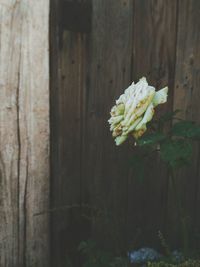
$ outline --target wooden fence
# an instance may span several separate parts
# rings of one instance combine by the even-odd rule
[[[49,62],[48,42],[49,0],[26,1],[22,0],[17,1],[13,0],[0,0],[0,120],[0,267],[49,266],[49,251],[48,247],[49,239],[49,221],[46,213],[41,216],[35,216],[36,213],[48,209],[49,205]]]
[[[53,1],[51,43],[51,110],[52,192],[52,207],[82,205],[80,209],[76,207],[62,209],[52,214],[52,228],[54,259],[56,263],[62,265],[61,261],[67,253],[72,255],[80,241],[92,236],[105,248],[125,249],[127,245],[134,246],[159,244],[158,229],[162,232],[168,241],[175,246],[178,240],[176,219],[176,210],[166,171],[159,159],[155,159],[150,172],[143,183],[139,182],[126,162],[134,153],[134,149],[127,144],[121,147],[115,147],[108,126],[109,111],[115,100],[132,81],[137,81],[141,76],[146,76],[149,82],[159,89],[167,85],[169,86],[169,103],[159,109],[163,112],[181,108],[183,117],[200,122],[200,108],[199,104],[200,94],[200,19],[199,15],[200,1],[190,0],[173,1],[169,0],[92,0],[87,1]],[[200,200],[199,167],[199,152],[197,147],[192,166],[180,175],[179,187],[192,220],[193,230],[200,222],[199,209],[198,204]],[[84,205],[99,209],[101,215],[92,220],[85,219],[85,215],[92,217],[90,212]]]
[[[159,246],[158,231],[160,230],[172,246],[177,246],[178,238],[177,219],[173,193],[170,188],[167,171],[158,157],[154,158],[150,171],[143,182],[139,181],[127,162],[134,153],[134,148],[126,144],[121,147],[116,147],[111,137],[107,121],[110,109],[116,99],[132,81],[136,81],[142,76],[146,76],[150,84],[158,88],[169,85],[169,102],[160,108],[160,112],[182,109],[182,117],[200,122],[200,30],[200,1],[196,0],[84,0],[80,1],[60,0],[50,0],[50,10],[48,0],[24,1],[0,0],[0,89],[1,111],[0,128],[0,266],[5,267],[55,267],[66,267],[66,257],[70,256],[76,267],[80,267],[80,260],[77,256],[77,247],[80,241],[93,238],[105,249],[121,251],[142,246]],[[195,147],[192,165],[178,174],[179,188],[186,208],[191,219],[191,230],[199,232],[200,218],[198,203],[200,203],[199,148]],[[50,88],[49,83],[48,37],[49,31],[50,27]],[[50,113],[50,143],[49,140],[49,109]],[[49,142],[51,155],[49,164]],[[51,262],[49,255],[49,246],[51,250]],[[51,173],[49,179],[49,165]]]

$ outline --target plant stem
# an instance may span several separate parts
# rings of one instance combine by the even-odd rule
[[[188,253],[188,237],[187,224],[186,219],[183,208],[182,207],[181,201],[181,197],[178,191],[178,190],[175,178],[174,171],[172,168],[170,168],[169,171],[172,184],[176,201],[177,206],[177,210],[180,221],[182,234],[183,247],[184,255],[187,255]]]

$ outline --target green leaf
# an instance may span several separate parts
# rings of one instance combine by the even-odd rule
[[[190,121],[181,121],[176,123],[175,123],[172,128],[172,133],[173,135],[188,138],[200,138],[200,126],[199,126],[194,123]]]
[[[192,153],[192,145],[188,141],[182,140],[168,140],[168,141],[161,144],[161,158],[166,162],[172,167],[174,168],[182,166],[188,164],[190,160]]]
[[[149,134],[145,135],[139,139],[138,138],[137,143],[139,146],[152,145],[159,143],[165,139],[166,139],[166,136],[164,134],[156,132],[156,133]]]
[[[166,123],[170,122],[174,119],[175,119],[176,114],[180,112],[180,110],[174,110],[176,111],[168,112],[167,112],[160,116],[161,117],[157,120],[156,121],[156,127],[157,125],[156,129],[161,132],[162,132]]]
[[[178,112],[179,114],[181,110],[177,109],[177,110],[171,112],[167,112],[164,114],[160,116],[159,121],[161,122],[165,122],[169,121],[173,119]]]

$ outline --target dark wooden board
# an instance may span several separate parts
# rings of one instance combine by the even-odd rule
[[[182,111],[180,116],[185,119],[192,120],[199,123],[200,121],[200,111],[199,107],[200,91],[200,30],[200,2],[193,0],[189,1],[185,0],[183,1],[179,1],[178,10],[177,46],[176,51],[177,56],[176,61],[175,80],[174,103],[174,109],[179,109]],[[190,221],[190,235],[194,241],[195,238],[200,230],[199,227],[200,220],[199,205],[200,198],[199,167],[199,145],[195,143],[194,150],[195,150],[191,166],[178,174],[178,183],[182,196],[183,204]],[[193,246],[198,246],[193,241]]]
[[[124,90],[130,84],[131,80],[132,28],[132,1],[115,1],[97,0],[93,2],[93,12],[92,31],[90,39],[90,64],[88,68],[85,105],[86,109],[85,144],[84,157],[85,157],[83,179],[89,182],[83,181],[84,193],[89,196],[91,205],[97,206],[100,214],[93,223],[93,229],[92,234],[103,247],[118,249],[125,248],[126,236],[127,196],[127,187],[128,171],[126,167],[126,162],[129,150],[126,146],[117,148],[111,136],[108,123],[110,109],[115,103],[115,101]]]
[[[146,76],[148,81],[151,85],[155,86],[157,90],[162,88],[168,84],[169,89],[169,95],[167,104],[157,107],[156,116],[172,109],[174,85],[175,56],[176,38],[176,23],[177,1],[134,0],[134,26],[133,49],[133,77],[136,81],[143,76]],[[136,177],[130,180],[130,190],[129,194],[132,195],[132,200],[128,208],[133,211],[130,220],[135,228],[140,229],[140,244],[159,245],[158,230],[162,231],[165,235],[166,222],[168,181],[168,176],[165,168],[159,158],[154,157],[152,160],[151,171],[147,173],[143,183],[138,183]],[[131,192],[134,187],[135,191]]]
[[[81,190],[82,164],[81,160],[82,154],[82,133],[83,111],[84,86],[85,82],[85,64],[87,35],[82,33],[66,30],[65,22],[58,24],[58,22],[65,20],[65,10],[62,8],[68,8],[67,1],[63,7],[63,1],[57,1],[57,3],[52,1],[52,8],[58,12],[52,12],[52,28],[51,37],[52,43],[51,52],[52,56],[51,65],[52,75],[51,98],[51,145],[52,181],[51,185],[52,201],[51,205],[52,231],[52,248],[53,266],[65,266],[68,254],[78,267],[80,264],[76,254],[80,240],[84,239],[84,230],[82,225],[81,212]],[[77,12],[76,8],[71,11]]]

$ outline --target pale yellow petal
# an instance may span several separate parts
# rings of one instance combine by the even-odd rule
[[[122,135],[124,136],[119,136],[115,138],[115,142],[117,146],[121,145],[123,143],[127,140],[128,136],[126,135]]]
[[[168,93],[168,87],[166,87],[156,92],[152,101],[154,106],[155,107],[160,104],[162,104],[166,102],[167,101]]]
[[[143,118],[140,123],[136,126],[135,130],[137,131],[141,129],[141,128],[145,128],[142,126],[145,125],[150,121],[152,120],[154,113],[154,107],[152,103],[148,106],[148,107],[145,113]]]

